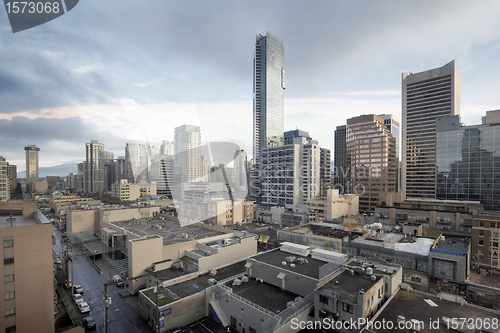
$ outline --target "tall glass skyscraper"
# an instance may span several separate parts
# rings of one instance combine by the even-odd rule
[[[450,200],[480,201],[485,210],[500,210],[500,123],[487,123],[482,125],[468,126],[460,126],[459,116],[450,116],[436,119],[436,163],[437,169],[436,192],[436,198]]]
[[[86,143],[86,152],[85,175],[85,191],[88,193],[99,193],[105,191],[104,151],[104,144],[98,143],[98,140],[91,140],[91,143]]]
[[[435,198],[436,164],[435,120],[439,117],[460,114],[460,78],[456,70],[456,61],[454,60],[442,67],[418,73],[403,73],[402,78],[402,159],[401,191],[409,197]]]
[[[40,148],[36,147],[36,145],[29,145],[23,149],[26,151],[26,184],[30,184],[35,181],[39,181],[39,154]]]
[[[286,76],[284,68],[284,46],[282,41],[267,31],[256,35],[255,53],[253,65],[253,141],[253,170],[249,189],[251,198],[260,202],[262,171],[261,159],[263,149],[271,147],[283,146],[284,140],[284,100],[285,78]]]
[[[253,105],[253,158],[258,166],[261,157],[262,149],[266,148],[279,146],[283,145],[284,139],[284,97],[285,81],[284,58],[284,47],[283,43],[280,39],[268,32],[264,32],[256,36],[254,64]]]

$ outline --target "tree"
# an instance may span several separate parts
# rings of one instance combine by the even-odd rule
[[[18,182],[16,187],[14,191],[12,199],[23,199],[23,192],[21,186],[22,185]]]

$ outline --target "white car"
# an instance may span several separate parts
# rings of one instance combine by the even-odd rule
[[[73,297],[74,300],[77,305],[78,305],[83,302],[83,298],[82,295],[77,293],[78,294],[74,294]]]
[[[82,300],[82,302],[78,304],[79,309],[81,313],[90,312],[90,308],[87,302],[83,302]]]

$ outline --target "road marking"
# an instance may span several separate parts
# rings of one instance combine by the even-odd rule
[[[424,299],[424,301],[428,304],[433,307],[438,307],[438,305],[430,299]]]
[[[198,321],[200,325],[201,325],[211,333],[215,333],[212,331],[202,323]]]

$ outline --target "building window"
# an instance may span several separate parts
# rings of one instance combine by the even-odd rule
[[[479,230],[479,236],[484,236],[484,230]]]
[[[5,248],[9,248],[14,246],[14,240],[12,239],[7,239],[9,240],[4,240],[3,243],[3,247]]]
[[[6,283],[13,282],[14,280],[14,274],[10,274],[8,275],[4,275],[4,283]]]
[[[5,329],[5,333],[15,333],[16,331],[16,327],[14,324],[13,326],[7,327]]]
[[[480,245],[484,245],[484,240],[479,240],[478,243]]]
[[[319,297],[319,301],[324,304],[328,304],[328,297],[321,295]]]
[[[7,265],[14,264],[14,259],[13,257],[11,258],[4,258],[4,265]]]
[[[15,308],[11,308],[13,309],[9,309],[5,310],[5,317],[7,317],[15,315]]]
[[[480,222],[479,225],[480,227],[484,227],[484,222]]]
[[[8,300],[16,298],[15,297],[15,291],[10,291],[12,292],[6,292],[4,295],[4,300]]]
[[[348,305],[350,304],[344,303],[342,304],[343,308],[344,313],[345,312],[352,313],[353,309],[352,310],[352,306]]]

